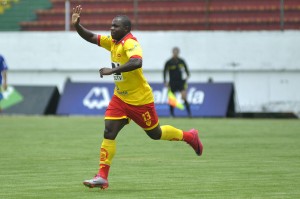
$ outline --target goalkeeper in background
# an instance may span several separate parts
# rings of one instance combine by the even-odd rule
[[[173,57],[167,61],[164,67],[163,76],[165,86],[169,87],[169,88],[172,92],[173,93],[180,92],[186,108],[189,117],[192,117],[191,113],[190,106],[187,100],[187,79],[189,78],[190,74],[187,66],[184,60],[179,57],[179,49],[178,47],[174,47],[172,51],[173,53]],[[174,107],[170,105],[170,113],[172,117],[175,117],[174,112]],[[168,83],[166,79],[167,73],[169,73],[169,81]]]

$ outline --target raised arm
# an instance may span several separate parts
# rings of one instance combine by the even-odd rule
[[[97,44],[97,35],[83,27],[80,23],[80,16],[82,9],[81,5],[79,5],[74,8],[73,9],[72,20],[72,24],[80,36],[87,41],[94,44]]]

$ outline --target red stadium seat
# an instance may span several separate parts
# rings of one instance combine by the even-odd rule
[[[110,26],[112,18],[119,14],[123,14],[127,15],[131,18],[135,28],[142,30],[280,30],[280,0],[138,0],[138,18],[135,18],[134,11],[134,0],[71,0],[71,7],[81,4],[84,10],[82,14],[82,22],[89,28],[96,30],[108,30]],[[65,0],[51,0],[53,7],[49,10],[39,10],[36,12],[37,16],[37,21],[21,23],[22,30],[64,30],[65,7]],[[285,29],[300,29],[300,0],[284,0],[285,4],[284,8],[285,14]]]

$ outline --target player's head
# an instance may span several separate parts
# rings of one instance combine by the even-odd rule
[[[111,34],[112,38],[118,41],[124,37],[127,34],[131,31],[131,22],[129,18],[127,16],[123,15],[117,15],[112,21],[111,30]]]
[[[179,54],[179,48],[177,47],[175,47],[172,49],[173,57],[177,58]]]

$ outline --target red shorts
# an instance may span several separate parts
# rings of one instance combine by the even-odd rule
[[[124,119],[128,118],[131,119],[141,127],[145,130],[150,130],[155,128],[158,124],[158,117],[155,108],[154,103],[147,104],[138,106],[128,104],[124,102],[116,96],[114,94],[109,104],[105,113],[105,119],[117,120],[118,119]]]

